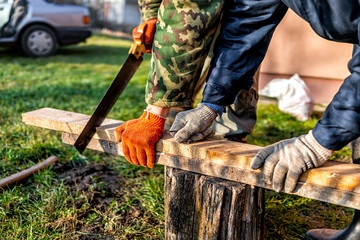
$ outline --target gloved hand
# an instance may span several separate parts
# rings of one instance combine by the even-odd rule
[[[143,114],[140,118],[128,121],[123,124],[115,129],[117,140],[117,142],[122,142],[122,149],[126,159],[132,164],[137,165],[141,165],[145,167],[153,168],[155,161],[155,143],[162,137],[164,130],[165,118],[144,110]]]
[[[207,137],[214,136],[214,131],[210,128],[217,115],[212,109],[205,105],[200,103],[195,109],[190,110],[178,113],[173,124],[169,131],[171,135],[175,138],[176,141],[181,143],[184,142],[188,143],[201,140]]]
[[[156,29],[156,25],[157,19],[152,19],[145,22],[146,24],[144,35],[144,43],[146,50],[147,53],[151,53],[152,46]],[[139,27],[133,28],[132,35],[135,41],[135,36],[137,32],[138,28]]]
[[[264,163],[264,173],[267,183],[272,183],[275,191],[281,191],[285,185],[285,192],[291,192],[295,189],[299,176],[304,172],[309,169],[321,166],[323,164],[330,158],[333,153],[333,151],[323,147],[317,142],[313,136],[312,131],[309,131],[309,133],[298,137],[281,141],[266,147],[259,151],[252,161],[251,166],[252,169],[259,169]]]

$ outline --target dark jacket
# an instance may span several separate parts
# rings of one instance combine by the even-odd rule
[[[348,65],[351,75],[346,78],[338,92],[327,108],[323,116],[316,125],[313,131],[314,136],[321,145],[332,150],[339,150],[351,141],[360,136],[360,12],[360,0],[239,0],[229,0],[224,12],[221,32],[215,46],[213,58],[206,86],[204,91],[203,102],[207,102],[220,105],[229,105],[233,103],[239,89],[249,89],[253,82],[253,76],[264,57],[274,31],[286,12],[290,8],[311,25],[314,31],[320,36],[330,40],[354,44],[353,56]]]

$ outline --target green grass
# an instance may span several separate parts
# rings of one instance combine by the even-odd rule
[[[56,155],[62,164],[71,167],[84,166],[91,163],[106,164],[108,168],[117,172],[120,187],[109,196],[105,189],[107,182],[96,176],[92,176],[85,191],[74,191],[71,185],[66,184],[66,180],[58,178],[60,173],[53,169],[48,168],[19,184],[8,187],[0,192],[0,239],[164,239],[164,191],[163,166],[157,166],[152,170],[128,164],[124,158],[87,150],[82,158],[75,149],[62,143],[60,133],[44,129],[28,126],[21,123],[21,113],[45,107],[49,107],[82,113],[91,114],[110,84],[126,57],[130,41],[99,35],[95,35],[85,44],[63,48],[54,56],[43,59],[25,58],[21,53],[0,48],[0,179],[31,166],[51,155]],[[349,222],[354,212],[350,209],[299,197],[267,191],[266,198],[266,239],[299,239],[310,228],[323,227],[343,229]],[[281,112],[273,105],[259,105],[257,126],[253,134],[248,138],[249,143],[264,146],[282,139],[305,133],[313,127],[318,119],[314,118],[305,122],[299,122],[293,117]],[[126,120],[137,118],[145,107],[144,90],[150,59],[148,56],[108,116],[111,118]],[[349,161],[349,148],[336,153],[334,158],[343,161]]]

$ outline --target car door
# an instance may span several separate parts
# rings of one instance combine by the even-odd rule
[[[0,0],[0,31],[6,22],[7,23],[9,19],[10,14],[14,0]]]

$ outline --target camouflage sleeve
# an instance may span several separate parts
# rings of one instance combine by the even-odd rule
[[[147,21],[151,19],[157,18],[159,7],[162,1],[163,0],[138,0],[138,2],[141,14],[142,20],[143,22]]]
[[[152,51],[152,56],[145,94],[146,103],[162,107],[191,107],[193,103],[193,99],[196,87],[206,58],[208,54],[217,29],[220,23],[220,19],[224,0],[168,0],[164,0],[160,5],[158,16],[157,28]]]

